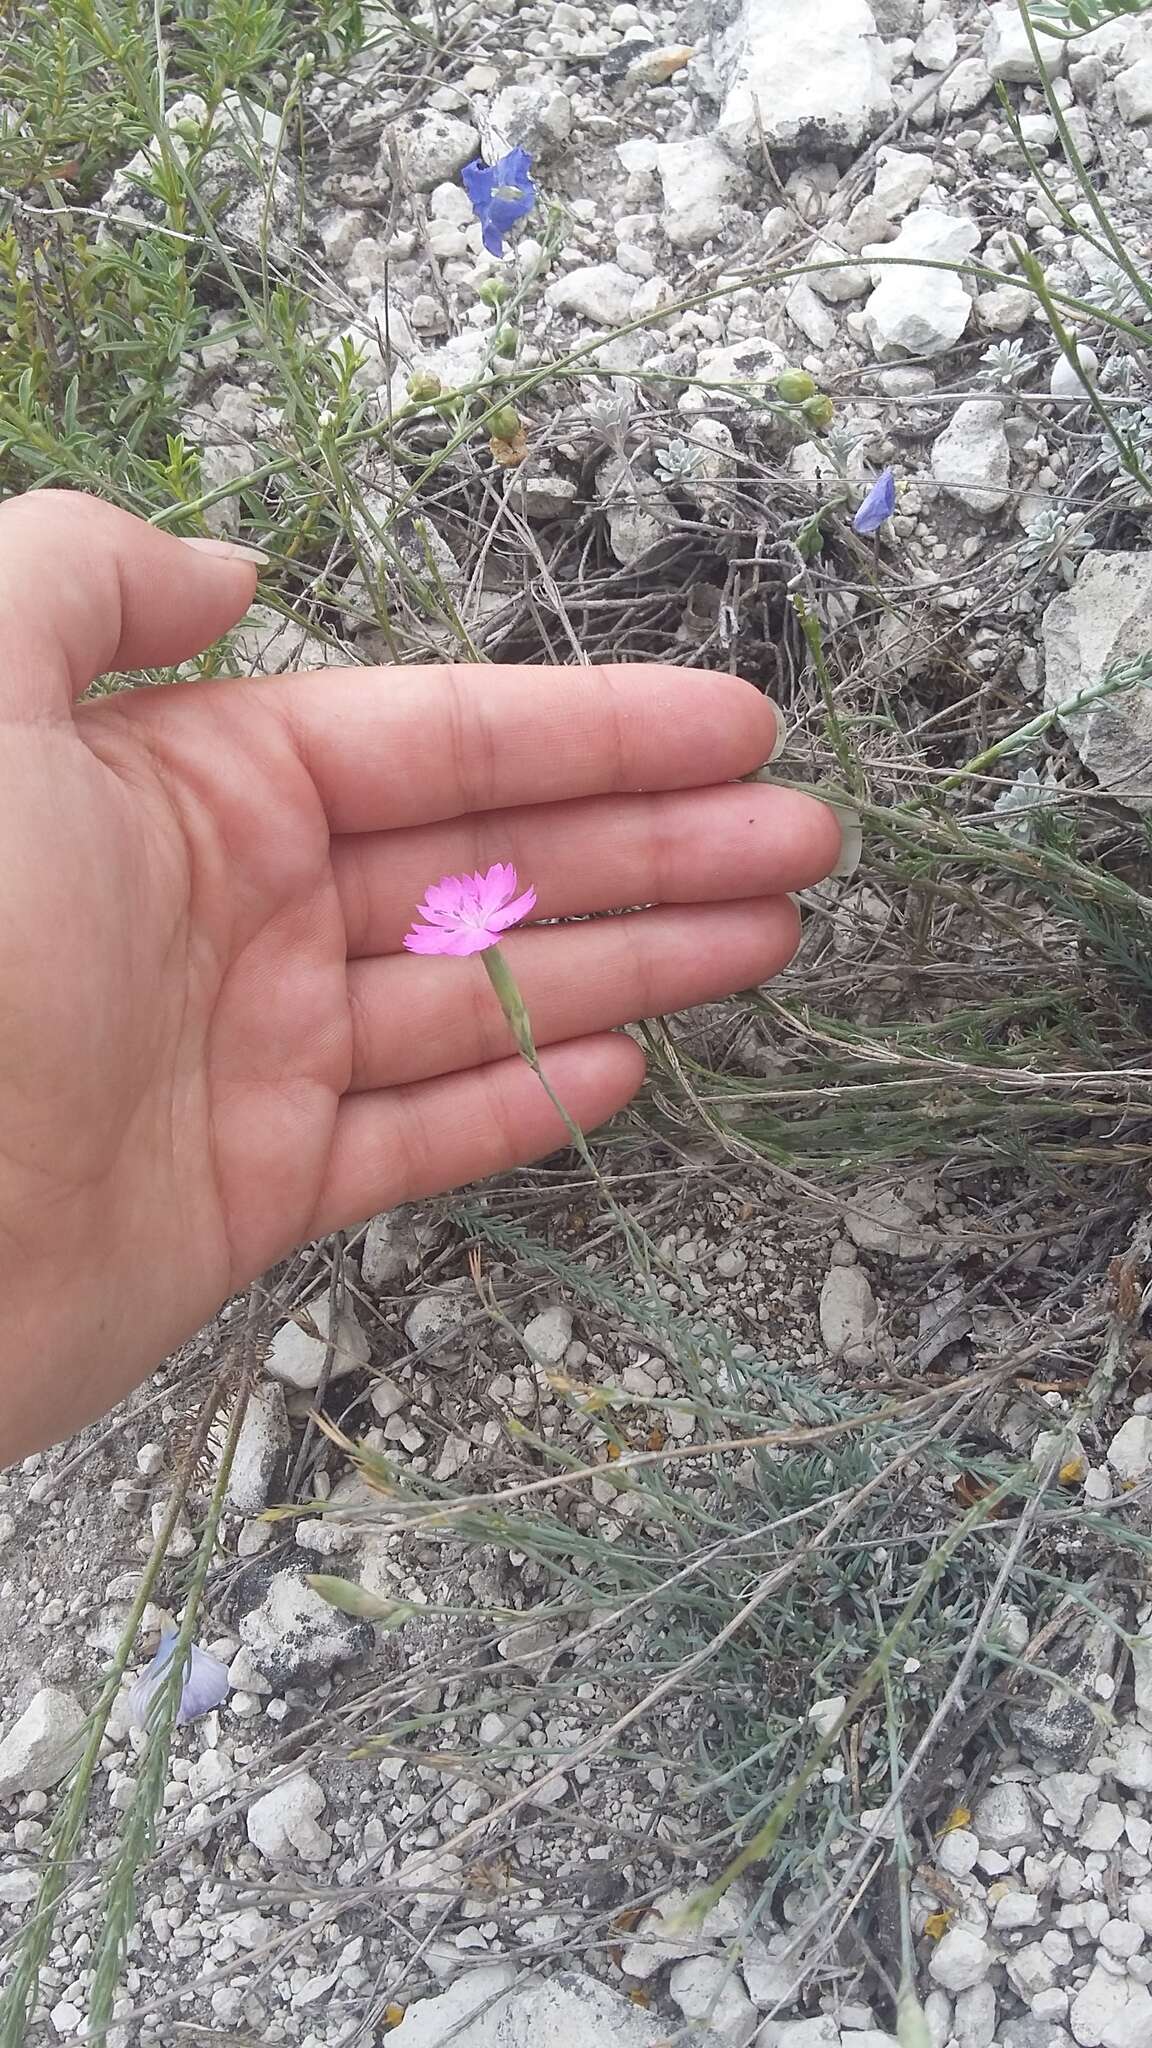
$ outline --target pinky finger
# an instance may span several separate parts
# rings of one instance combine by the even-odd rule
[[[405,1201],[441,1193],[545,1155],[567,1142],[567,1130],[535,1075],[518,1056],[431,1081],[345,1097],[338,1114],[325,1184],[307,1234],[317,1237]],[[642,1050],[625,1034],[609,1033],[554,1045],[541,1055],[542,1069],[569,1115],[586,1131],[604,1122],[634,1095],[645,1076]]]

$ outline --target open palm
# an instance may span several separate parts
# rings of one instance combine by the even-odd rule
[[[248,608],[257,572],[245,561],[199,550],[85,497],[43,491],[0,511],[0,606],[8,626],[0,662],[0,1265],[6,1307],[0,1392],[0,1461],[69,1431],[109,1406],[238,1287],[307,1237],[547,1152],[565,1135],[538,1082],[516,1057],[481,962],[414,958],[400,944],[424,888],[442,874],[509,859],[537,887],[541,919],[646,903],[630,917],[523,929],[506,941],[554,1087],[578,1121],[592,1126],[626,1101],[642,1079],[641,1052],[616,1025],[763,981],[791,955],[798,925],[786,893],[826,874],[840,850],[836,819],[815,801],[733,780],[769,756],[778,730],[771,706],[736,678],[663,668],[354,670],[128,691],[75,705],[96,674],[181,661],[219,636]]]

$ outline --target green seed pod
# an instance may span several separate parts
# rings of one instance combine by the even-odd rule
[[[508,285],[499,277],[491,277],[484,280],[477,289],[477,296],[482,303],[491,307],[497,307],[503,303],[508,295]]]
[[[801,370],[788,369],[777,378],[775,387],[777,394],[782,401],[793,404],[801,404],[817,395],[817,386],[810,374]]]
[[[825,393],[817,393],[804,401],[802,409],[807,420],[818,429],[824,429],[831,425],[835,417],[835,407],[831,398]]]
[[[516,355],[520,338],[518,329],[510,325],[500,327],[495,337],[494,344],[495,353],[509,358]]]
[[[417,370],[407,378],[406,387],[409,396],[413,401],[420,402],[432,400],[442,395],[443,386],[440,379],[435,373],[425,370]]]
[[[511,443],[521,428],[521,420],[515,408],[509,403],[498,409],[490,418],[487,423],[489,431],[493,439]]]

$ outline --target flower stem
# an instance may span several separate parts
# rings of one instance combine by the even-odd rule
[[[638,1269],[647,1279],[652,1280],[655,1248],[613,1195],[579,1125],[559,1098],[542,1068],[527,1009],[515,979],[498,944],[483,951],[482,959],[491,984],[508,1022],[520,1054],[536,1076],[549,1101],[560,1117],[578,1154],[594,1179],[608,1207],[621,1228]]]

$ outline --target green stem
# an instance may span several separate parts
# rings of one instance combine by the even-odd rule
[[[589,1146],[583,1130],[559,1098],[543,1070],[535,1043],[528,1012],[518,985],[498,944],[483,951],[482,958],[488,977],[512,1031],[518,1050],[540,1083],[549,1101],[560,1117],[578,1154],[594,1179],[607,1206],[620,1227],[639,1271],[651,1281],[657,1250],[614,1197]]]

